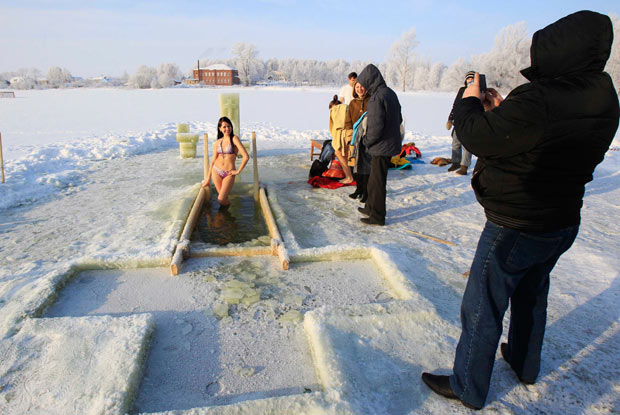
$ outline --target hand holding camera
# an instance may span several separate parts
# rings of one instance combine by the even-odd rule
[[[495,108],[500,105],[503,100],[502,96],[493,88],[489,88],[484,95],[484,99],[482,101],[485,111],[489,111]]]
[[[485,75],[475,72],[473,80],[469,81],[466,89],[463,95],[463,98],[476,97],[482,101],[484,100],[484,95],[486,91],[486,79]]]

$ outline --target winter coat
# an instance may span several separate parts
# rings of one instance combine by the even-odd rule
[[[368,102],[370,98],[367,93],[363,99],[355,98],[350,102],[345,119],[345,129],[352,132],[353,126],[367,109]]]
[[[371,64],[365,67],[356,80],[368,91],[370,96],[367,109],[368,113],[367,130],[366,138],[363,143],[368,150],[368,153],[373,156],[387,156],[391,157],[400,153],[402,144],[400,125],[402,122],[401,107],[397,96],[394,91],[387,86],[380,72],[376,66]]]
[[[329,130],[332,137],[332,145],[334,149],[343,153],[346,153],[347,143],[345,125],[345,117],[347,113],[347,105],[343,104],[333,106],[330,110],[329,123]]]
[[[448,118],[448,122],[452,123],[453,125],[454,121],[454,110],[458,102],[460,102],[465,91],[466,87],[462,86],[458,91],[457,94],[453,103],[453,106]]]
[[[370,156],[367,152],[367,150],[363,144],[366,135],[367,125],[367,113],[364,113],[356,122],[353,127],[354,135],[353,139],[355,162],[353,172],[360,175],[370,175],[370,165],[371,161]]]
[[[565,17],[534,34],[531,49],[531,67],[520,72],[531,82],[515,88],[497,108],[485,113],[480,100],[474,97],[462,99],[455,108],[455,126],[459,139],[468,150],[479,157],[472,178],[472,186],[490,221],[510,228],[533,232],[552,231],[579,224],[585,184],[591,180],[595,166],[601,162],[617,130],[620,112],[617,95],[610,77],[603,69],[610,54],[613,36],[612,23],[608,17],[594,12],[582,11]]]

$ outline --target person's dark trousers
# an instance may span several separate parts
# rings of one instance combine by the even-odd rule
[[[482,407],[486,399],[498,344],[502,331],[502,321],[510,299],[511,317],[509,336],[510,363],[519,378],[533,382],[537,377],[540,367],[540,357],[546,321],[547,298],[549,287],[549,274],[562,254],[570,248],[578,232],[578,226],[569,227],[555,232],[537,233],[528,233],[500,226],[487,221],[479,241],[462,301],[461,310],[462,332],[457,346],[453,370],[450,382],[452,389],[461,400],[477,407]]]
[[[359,182],[358,187],[360,190],[361,195],[363,200],[367,200],[368,196],[368,187],[369,175],[367,174],[359,174]]]
[[[367,188],[368,194],[368,198],[365,205],[369,213],[369,217],[376,220],[384,222],[386,215],[386,192],[387,176],[391,157],[387,156],[375,156],[373,155],[371,159],[371,165]]]

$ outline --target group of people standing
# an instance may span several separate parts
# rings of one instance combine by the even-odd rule
[[[511,312],[507,342],[500,345],[500,354],[523,384],[535,384],[541,367],[541,358],[551,271],[562,254],[570,248],[578,233],[585,186],[591,180],[595,168],[603,159],[616,133],[620,115],[617,89],[604,69],[611,52],[613,29],[609,16],[583,10],[559,20],[534,34],[531,47],[531,66],[521,72],[529,82],[517,87],[504,99],[493,89],[481,90],[480,74],[474,72],[466,74],[464,87],[459,90],[449,120],[449,128],[454,124],[453,139],[478,157],[472,178],[472,185],[477,199],[484,209],[487,220],[477,246],[461,305],[462,328],[451,375],[423,373],[422,379],[436,394],[459,401],[473,410],[484,407],[503,326],[503,318],[509,304]],[[402,144],[400,103],[395,93],[386,84],[378,68],[371,63],[357,76],[350,74],[350,85],[330,105],[330,127],[342,122],[342,127],[332,129],[336,154],[345,172],[344,184],[358,181],[358,188],[352,197],[361,197],[366,204],[358,210],[365,215],[361,220],[365,224],[384,225],[387,175],[391,157],[400,153]],[[233,132],[231,121],[221,118],[209,178],[214,180],[222,206],[228,203],[227,196],[234,179],[247,163],[247,153]],[[453,156],[452,170],[467,170],[468,162],[466,156]],[[575,147],[581,151],[580,163],[567,163],[574,155]],[[235,169],[234,162],[238,151],[243,155],[242,167]],[[354,163],[350,166],[349,150],[356,147]]]
[[[354,72],[348,75],[349,83],[342,88],[339,96],[335,96],[330,105],[330,131],[335,154],[346,176],[341,182],[347,185],[355,181],[357,185],[356,191],[349,195],[353,199],[359,198],[365,204],[357,210],[367,217],[360,218],[362,223],[381,226],[385,225],[386,209],[386,194],[387,176],[391,158],[401,152],[403,138],[401,132],[402,115],[400,103],[394,91],[387,86],[378,68],[371,64],[363,69],[359,76]]]

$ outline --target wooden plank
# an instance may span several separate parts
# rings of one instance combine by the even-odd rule
[[[444,240],[418,232],[409,230],[407,229],[402,229],[405,231],[418,236],[439,242],[444,244],[456,246],[454,243]]]
[[[252,148],[253,168],[254,172],[253,177],[254,175],[254,200],[258,202],[259,196],[259,181],[257,163],[257,156],[256,137],[256,133],[252,132],[251,136]]]

